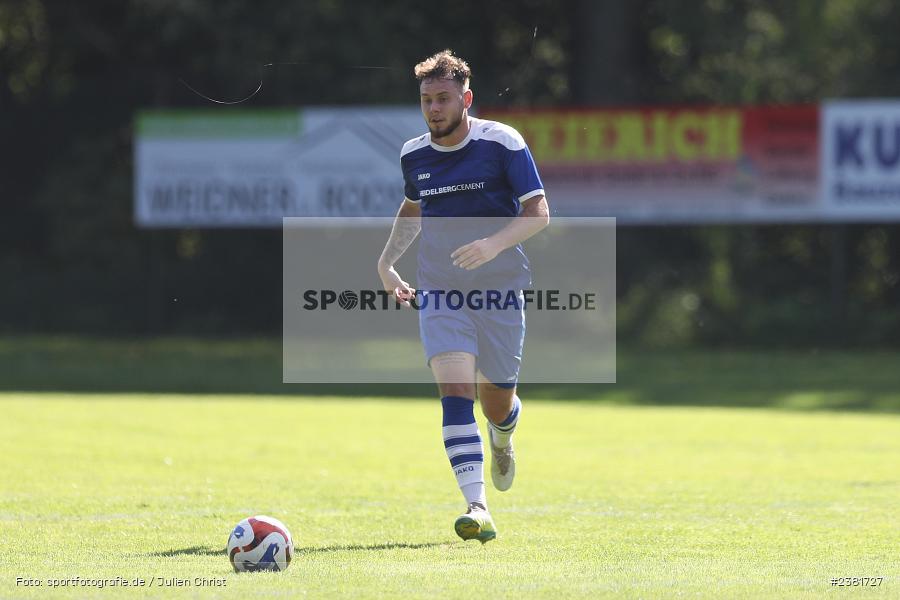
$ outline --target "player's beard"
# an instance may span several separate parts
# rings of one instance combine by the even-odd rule
[[[432,139],[439,139],[444,138],[450,135],[461,125],[463,118],[464,110],[461,110],[457,116],[448,123],[443,123],[436,126],[430,122],[428,124]],[[444,125],[443,128],[439,125]]]

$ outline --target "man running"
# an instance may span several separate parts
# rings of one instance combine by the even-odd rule
[[[467,512],[456,519],[455,530],[463,540],[476,539],[484,543],[496,537],[496,529],[487,507],[483,470],[483,444],[473,412],[476,397],[488,422],[492,482],[500,492],[510,489],[515,475],[515,459],[511,438],[519,419],[521,404],[516,392],[525,334],[523,290],[531,285],[530,270],[521,243],[549,224],[549,211],[542,184],[529,149],[518,131],[504,124],[467,116],[473,100],[469,64],[446,49],[415,65],[414,73],[419,82],[421,109],[430,132],[406,142],[400,154],[406,195],[377,266],[383,285],[403,306],[417,306],[423,347],[442,399],[444,446],[467,505]],[[422,231],[416,290],[400,277],[393,265]],[[455,294],[466,301],[454,305]]]

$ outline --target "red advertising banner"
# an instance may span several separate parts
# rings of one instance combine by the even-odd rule
[[[613,216],[624,222],[660,223],[689,222],[755,222],[817,219],[819,210],[819,108],[813,105],[759,107],[675,107],[624,109],[481,109],[477,116],[507,123],[521,132],[535,157],[554,213],[562,215]]]

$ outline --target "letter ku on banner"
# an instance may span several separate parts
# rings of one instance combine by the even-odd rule
[[[900,101],[885,100],[828,101],[823,107],[822,128],[822,189],[823,211],[829,219],[842,221],[900,221]]]

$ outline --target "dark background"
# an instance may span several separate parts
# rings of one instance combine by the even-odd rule
[[[495,106],[815,103],[829,97],[896,97],[900,91],[900,7],[889,1],[812,1],[530,0],[512,3],[459,2],[431,5],[419,2],[136,0],[0,0],[0,334],[65,333],[107,336],[190,335],[278,335],[281,329],[281,234],[279,230],[137,230],[132,222],[132,118],[138,108],[212,106],[178,80],[219,99],[245,98],[263,80],[262,91],[242,107],[319,105],[414,104],[417,96],[411,66],[434,51],[449,47],[471,62],[477,106]],[[851,224],[618,228],[619,341],[647,346],[900,346],[898,226],[891,224]],[[699,299],[697,310],[685,309],[686,294]],[[299,63],[262,67],[269,62]]]

